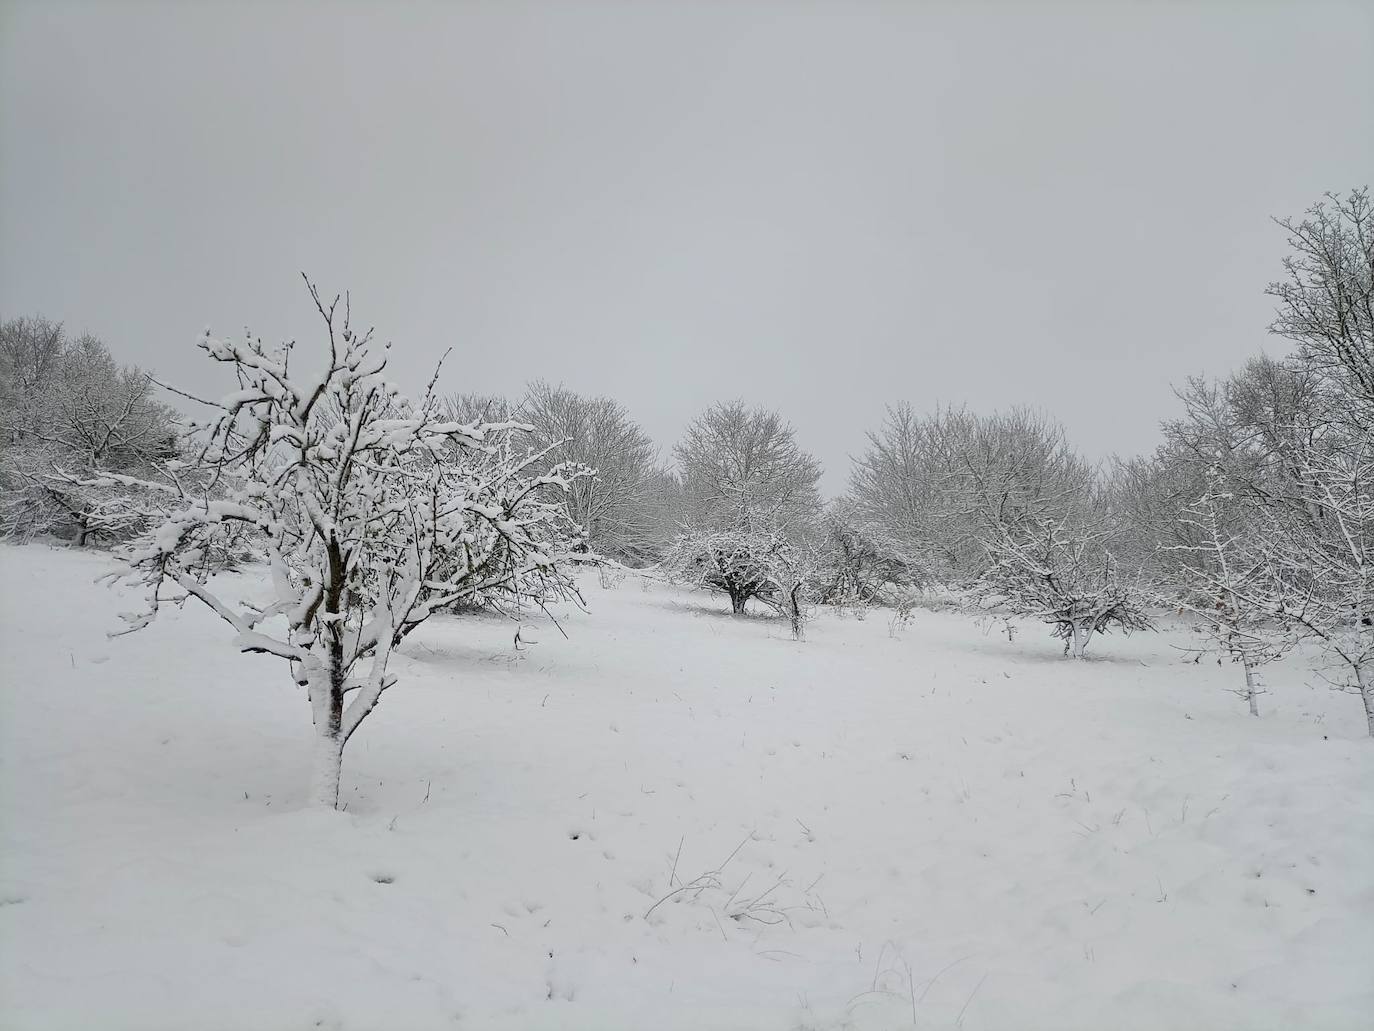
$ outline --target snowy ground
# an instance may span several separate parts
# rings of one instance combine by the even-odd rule
[[[896,640],[883,618],[820,617],[800,645],[769,619],[730,619],[721,600],[629,580],[611,591],[587,580],[590,613],[567,616],[568,641],[544,623],[527,651],[512,650],[513,626],[494,620],[434,620],[404,648],[398,685],[348,747],[341,815],[302,809],[311,744],[308,706],[276,660],[234,654],[227,630],[201,610],[172,611],[145,633],[108,642],[120,598],[91,582],[105,559],[38,546],[0,549],[4,686],[0,704],[0,1023],[4,1028],[287,1029],[574,1028],[578,1029],[1019,1028],[1366,1028],[1374,1011],[1374,755],[1356,698],[1330,693],[1297,662],[1271,669],[1260,721],[1226,691],[1237,670],[1180,661],[1181,632],[1095,641],[1095,660],[1070,664],[1038,627],[1008,642],[955,615],[924,613]]]

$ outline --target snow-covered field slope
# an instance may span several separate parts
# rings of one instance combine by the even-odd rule
[[[1297,660],[1270,669],[1259,721],[1230,693],[1239,671],[1181,658],[1182,632],[1097,640],[1092,661],[1069,663],[1039,626],[1010,643],[953,614],[924,613],[896,640],[883,617],[819,616],[802,644],[772,620],[728,617],[724,600],[629,580],[609,591],[587,579],[588,613],[566,614],[567,641],[542,618],[517,652],[509,622],[437,618],[403,647],[397,686],[348,747],[341,814],[304,810],[311,741],[308,704],[278,661],[234,653],[228,629],[199,609],[173,610],[142,634],[107,641],[129,599],[91,582],[108,560],[37,546],[0,549],[4,686],[0,699],[0,1023],[6,1029],[479,1029],[1114,1028],[1368,1028],[1374,1011],[1374,755],[1356,698],[1332,693]]]

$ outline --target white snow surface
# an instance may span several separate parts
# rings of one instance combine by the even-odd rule
[[[1088,662],[1068,662],[1043,627],[1026,626],[1013,643],[957,614],[920,612],[896,640],[882,612],[862,621],[825,611],[797,644],[774,619],[729,617],[727,599],[628,579],[612,590],[585,578],[590,613],[560,612],[569,640],[542,616],[527,620],[518,652],[507,620],[437,617],[405,643],[391,668],[401,679],[347,747],[341,813],[305,809],[312,736],[309,705],[279,660],[234,652],[233,631],[200,607],[170,608],[146,631],[107,641],[133,599],[91,582],[110,562],[99,555],[35,546],[0,548],[0,1026],[9,1029],[752,1029],[1367,1029],[1374,1011],[1374,754],[1356,697],[1332,693],[1298,656],[1268,669],[1258,721],[1232,693],[1240,670],[1184,657],[1185,631],[1095,640]],[[264,592],[267,570],[238,574],[244,596]]]

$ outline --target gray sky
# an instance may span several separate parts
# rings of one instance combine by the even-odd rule
[[[300,269],[329,291],[352,290],[355,315],[394,343],[396,379],[414,385],[450,345],[449,388],[514,393],[533,376],[620,398],[667,451],[686,422],[710,401],[737,396],[780,409],[827,468],[826,490],[836,492],[886,401],[965,402],[978,409],[1032,402],[1057,415],[1089,456],[1148,449],[1172,403],[1169,386],[1192,372],[1224,373],[1260,349],[1283,350],[1265,331],[1283,240],[1268,216],[1298,213],[1322,194],[1374,180],[1374,4],[1270,4],[574,3],[519,5],[15,4],[0,0],[0,318],[40,312],[102,335],[118,355],[197,391],[231,389],[193,345],[200,330],[317,340]]]

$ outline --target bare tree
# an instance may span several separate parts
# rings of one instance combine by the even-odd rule
[[[76,545],[126,534],[138,525],[132,508],[117,503],[134,488],[82,487],[81,476],[52,475],[56,472],[84,474],[98,468],[146,476],[153,465],[174,455],[179,445],[174,412],[155,399],[152,379],[139,368],[119,366],[103,343],[89,334],[71,341],[59,325],[41,319],[19,319],[0,326],[0,467],[0,515],[8,532],[26,536],[72,528]]]
[[[728,594],[734,615],[745,614],[748,601],[756,599],[790,620],[794,636],[801,639],[805,627],[814,559],[806,543],[795,543],[780,532],[737,530],[685,532],[676,541],[666,557],[665,565],[670,574],[680,582]]]
[[[664,519],[661,509],[668,499],[663,494],[657,447],[619,402],[606,397],[589,397],[537,380],[532,382],[518,411],[521,418],[534,426],[535,447],[551,449],[550,458],[577,462],[595,470],[596,476],[580,478],[573,486],[567,502],[572,518],[585,529],[590,548],[597,554],[634,565],[648,564],[660,558],[670,539],[663,534]]]
[[[1048,498],[1086,497],[1094,487],[1095,472],[1069,448],[1062,427],[1037,410],[1022,408],[982,417],[960,409],[940,409],[927,418],[918,417],[907,404],[889,408],[882,428],[869,434],[869,447],[851,472],[851,494],[858,512],[871,525],[881,528],[901,544],[906,554],[921,558],[940,575],[961,581],[976,578],[986,568],[986,533],[1002,521]]]
[[[998,518],[984,532],[983,545],[991,562],[978,583],[979,605],[1047,623],[1064,642],[1064,653],[1081,660],[1093,637],[1115,627],[1126,633],[1152,628],[1143,597],[1137,586],[1120,575],[1109,547],[1113,532],[1097,512],[1081,514],[1064,505],[1059,515],[1041,503]]]
[[[504,396],[477,392],[456,392],[446,396],[440,403],[445,416],[455,421],[466,423],[487,424],[499,423],[514,418],[520,409],[520,402],[513,402]]]
[[[862,605],[874,603],[888,586],[904,587],[930,578],[922,564],[908,556],[892,534],[862,517],[852,499],[842,498],[828,504],[816,535],[817,567],[815,575],[815,588],[820,602],[837,605]]]
[[[775,412],[747,407],[739,401],[713,406],[689,426],[675,452],[682,481],[682,529],[670,552],[669,567],[678,577],[730,594],[734,613],[743,613],[749,599],[757,597],[775,604],[779,592],[790,597],[801,595],[794,575],[802,542],[811,531],[821,506],[817,485],[821,471],[819,464],[798,446],[793,430]]]
[[[1374,438],[1366,432],[1343,438],[1320,450],[1311,450],[1304,458],[1305,505],[1319,510],[1319,521],[1295,517],[1293,508],[1269,507],[1262,512],[1263,519],[1248,560],[1266,565],[1266,577],[1249,590],[1250,603],[1261,606],[1299,637],[1313,639],[1321,645],[1329,680],[1336,688],[1361,695],[1370,735],[1374,738]]]
[[[690,425],[674,451],[683,488],[686,520],[694,524],[719,528],[765,528],[786,531],[808,525],[821,509],[817,486],[821,473],[820,464],[797,444],[794,430],[775,412],[734,401],[713,405]]]
[[[215,416],[201,429],[192,461],[168,471],[168,484],[149,482],[143,487],[164,501],[153,528],[121,551],[129,581],[145,587],[146,607],[127,617],[130,632],[150,623],[169,596],[198,600],[236,630],[239,650],[274,655],[288,662],[293,679],[308,689],[317,741],[311,797],[317,805],[336,806],[344,745],[396,680],[387,667],[396,646],[436,611],[467,598],[497,592],[515,601],[571,594],[575,589],[558,565],[570,540],[566,511],[542,498],[546,488],[565,488],[581,471],[557,468],[532,479],[526,470],[542,456],[518,454],[504,437],[529,429],[512,424],[465,424],[444,418],[432,383],[416,403],[383,378],[387,360],[370,352],[370,333],[356,334],[336,301],[328,305],[309,287],[328,337],[328,362],[320,374],[298,376],[291,367],[292,347],[270,349],[254,338],[236,342],[205,338],[200,345],[211,359],[229,367],[239,388],[215,403]],[[252,527],[271,562],[272,592],[267,600],[236,602],[215,588],[209,557],[217,540],[235,526]],[[128,478],[111,475],[94,479],[119,482]]]
[[[1227,488],[1221,469],[1213,467],[1204,494],[1184,509],[1178,520],[1192,531],[1196,543],[1165,546],[1177,556],[1179,584],[1185,608],[1200,617],[1202,630],[1210,639],[1212,649],[1242,666],[1245,686],[1236,692],[1246,701],[1251,715],[1259,716],[1258,697],[1264,690],[1259,667],[1282,657],[1295,641],[1274,618],[1268,590],[1272,570],[1269,562],[1253,547],[1254,518]]]
[[[4,434],[3,445],[19,444],[28,431],[46,426],[46,396],[58,377],[68,343],[63,325],[41,317],[13,319],[0,324],[0,423]]]
[[[889,535],[907,554],[923,556],[928,565],[949,577],[968,568],[982,557],[969,550],[970,540],[954,526],[949,489],[958,478],[957,453],[973,432],[975,417],[960,409],[938,409],[928,418],[919,417],[908,403],[887,407],[881,428],[868,432],[868,447],[850,470],[850,495],[857,518]]]
[[[1284,277],[1267,288],[1280,304],[1271,330],[1297,344],[1299,361],[1336,385],[1351,403],[1342,415],[1368,430],[1374,429],[1374,208],[1367,187],[1353,190],[1344,197],[1329,193],[1300,220],[1282,219],[1277,222],[1286,232],[1290,252],[1283,260]]]

